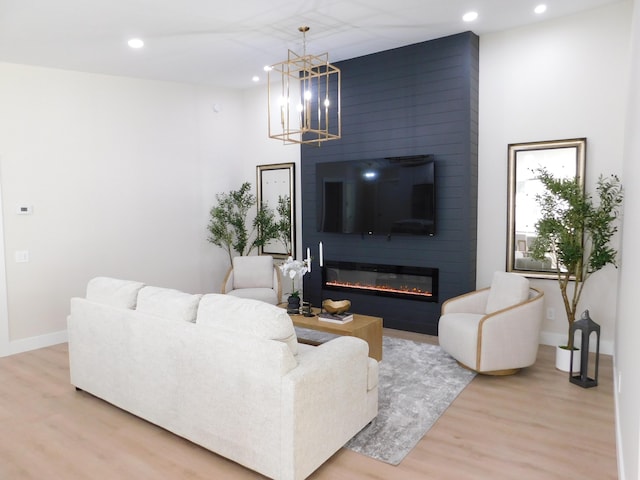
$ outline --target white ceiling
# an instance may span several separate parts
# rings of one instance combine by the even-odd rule
[[[302,35],[297,29],[308,24],[307,53],[320,54],[328,51],[330,62],[334,62],[470,30],[480,35],[566,15],[622,0],[258,0],[0,0],[0,61],[134,77],[244,88],[251,86],[253,74],[264,78],[263,66],[285,60],[289,48],[302,55]],[[127,40],[135,36],[145,39],[145,47],[134,51],[127,46]],[[479,19],[471,24],[463,22],[461,16],[470,9],[479,12]],[[532,9],[539,3],[547,3],[547,13],[536,15]]]

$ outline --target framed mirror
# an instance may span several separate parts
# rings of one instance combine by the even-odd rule
[[[577,177],[583,189],[586,155],[586,138],[575,139],[509,144],[508,149],[508,205],[507,228],[507,255],[506,270],[510,272],[521,273],[529,277],[540,278],[556,278],[556,261],[550,253],[544,260],[536,260],[529,256],[529,248],[536,235],[536,223],[539,218],[539,207],[535,197],[544,192],[544,187],[536,177],[538,168],[545,168],[556,178],[568,178]]]
[[[274,211],[276,221],[281,228],[278,239],[269,241],[265,246],[259,248],[259,254],[271,255],[277,258],[285,258],[295,252],[295,163],[284,163],[280,164],[261,165],[257,166],[257,206],[265,204]]]

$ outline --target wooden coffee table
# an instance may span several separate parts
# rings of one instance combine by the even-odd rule
[[[365,340],[369,346],[369,356],[379,361],[382,361],[382,335],[383,319],[379,317],[355,314],[352,321],[342,324],[322,321],[318,319],[317,314],[321,311],[318,309],[313,309],[314,316],[308,317],[298,314],[289,314],[293,322],[294,326],[328,333],[337,335],[352,336]]]

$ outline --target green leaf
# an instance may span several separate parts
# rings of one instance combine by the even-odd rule
[[[249,255],[254,248],[263,247],[271,240],[283,240],[286,232],[286,238],[290,240],[291,222],[288,195],[285,200],[279,197],[278,212],[280,217],[277,221],[274,211],[265,203],[260,206],[253,221],[250,224],[248,218],[250,210],[256,205],[256,198],[251,192],[251,186],[250,182],[246,182],[237,190],[216,194],[217,205],[211,208],[209,223],[207,227],[209,233],[207,241],[226,250],[228,254],[230,262],[235,255]],[[290,242],[285,244],[289,253]]]
[[[542,167],[535,172],[546,190],[541,194],[537,195],[536,200],[540,208],[541,215],[536,224],[536,237],[531,248],[531,255],[534,259],[541,260],[550,255],[557,260],[556,272],[570,328],[576,316],[576,312],[584,283],[590,275],[609,265],[616,265],[617,252],[609,243],[618,229],[616,222],[623,199],[623,190],[619,178],[614,175],[606,178],[600,175],[596,185],[597,204],[584,190],[577,178],[557,179]],[[572,290],[568,288],[571,276],[575,277]],[[573,338],[569,338],[570,345]]]

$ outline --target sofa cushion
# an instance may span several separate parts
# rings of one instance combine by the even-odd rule
[[[146,286],[139,290],[136,310],[142,312],[169,319],[173,319],[190,322],[195,322],[199,302],[202,296],[199,294],[190,294],[172,289],[148,286]]]
[[[99,303],[123,308],[132,309],[136,307],[138,292],[144,287],[143,283],[134,281],[124,280],[107,277],[95,277],[88,282],[86,295],[86,299]]]
[[[292,321],[284,309],[256,300],[239,298],[231,295],[219,294],[206,294],[201,299],[198,307],[196,323],[201,324],[213,325],[228,330],[243,333],[267,339],[277,340],[286,343],[293,354],[297,354],[298,343]]]
[[[523,276],[511,273],[503,272],[495,272],[492,281],[485,311],[488,314],[510,307],[527,300],[529,293],[529,281]]]
[[[258,288],[273,288],[274,269],[272,256],[240,256],[233,258],[233,289]]]

